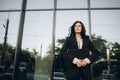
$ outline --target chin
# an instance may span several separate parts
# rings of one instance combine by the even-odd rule
[[[80,34],[80,32],[76,32],[76,34]]]

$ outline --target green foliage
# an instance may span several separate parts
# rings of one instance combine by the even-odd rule
[[[106,45],[107,41],[101,38],[103,37],[99,36],[96,36],[94,33],[92,36],[92,42],[97,49],[101,52],[105,53],[106,51],[107,46]]]
[[[119,60],[117,61],[120,61],[120,44],[116,42],[113,44],[112,43],[113,46],[111,51],[112,55],[111,54],[112,58]]]
[[[0,51],[4,48],[2,46],[4,45],[0,43]]]

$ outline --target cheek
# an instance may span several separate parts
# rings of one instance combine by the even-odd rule
[[[81,30],[79,28],[75,28],[75,31]]]
[[[82,27],[79,27],[79,30],[82,31]]]
[[[82,27],[80,27],[80,28],[82,32]]]

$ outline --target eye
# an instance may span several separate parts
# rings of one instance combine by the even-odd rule
[[[77,27],[77,25],[74,26]]]

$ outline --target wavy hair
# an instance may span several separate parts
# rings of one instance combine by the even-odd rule
[[[82,28],[82,29],[81,33],[80,33],[82,37],[86,37],[86,32],[84,24],[80,21],[75,21],[71,27],[69,29],[69,33],[70,37],[75,37],[75,32],[74,28],[76,24],[76,23],[80,23]]]

